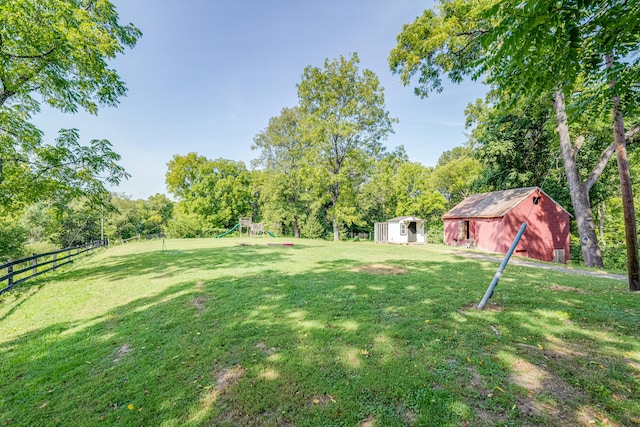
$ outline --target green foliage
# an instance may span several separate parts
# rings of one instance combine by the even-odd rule
[[[375,222],[381,222],[394,217],[397,209],[398,199],[398,195],[395,180],[401,166],[408,161],[408,157],[403,146],[399,146],[394,151],[382,154],[381,158],[374,163],[369,177],[363,185],[361,190],[358,195],[358,202],[359,210],[363,213],[363,217],[371,230]]]
[[[365,69],[361,71],[358,67],[359,57],[354,53],[350,58],[341,57],[332,61],[326,60],[323,68],[309,66],[305,68],[301,82],[297,85],[300,107],[305,116],[304,131],[304,138],[308,145],[306,156],[308,164],[320,169],[316,176],[322,176],[322,180],[316,181],[323,184],[318,191],[325,194],[329,203],[327,211],[333,227],[334,240],[339,240],[340,225],[358,223],[363,220],[357,211],[354,197],[373,162],[383,150],[382,142],[392,130],[392,123],[397,120],[391,118],[386,110],[384,100],[384,90],[380,85],[377,77],[372,71]]]
[[[100,239],[101,235],[101,227],[99,209],[88,200],[75,200],[67,205],[59,205],[52,207],[51,211],[52,219],[51,232],[49,238],[55,244],[62,248],[79,245],[96,240]]]
[[[0,262],[3,262],[8,259],[18,259],[24,255],[26,246],[29,236],[28,230],[15,221],[7,218],[0,218]]]
[[[475,159],[472,150],[468,147],[455,147],[454,149],[444,152],[441,156],[436,167],[429,177],[430,187],[440,192],[446,198],[449,203],[449,207],[452,207],[469,195],[473,194],[474,184],[481,172],[482,168],[481,164]]]
[[[304,219],[301,229],[301,233],[303,237],[310,239],[318,239],[323,238],[325,234],[325,230],[317,216],[313,215],[309,215]]]
[[[168,190],[178,198],[183,212],[198,218],[198,222],[214,227],[229,228],[238,222],[238,218],[251,215],[254,203],[251,191],[251,176],[244,163],[220,158],[212,161],[193,152],[185,156],[175,155],[168,164],[168,171],[166,175],[166,179]]]
[[[473,154],[483,165],[482,173],[478,179],[479,187],[489,191],[521,187],[542,186],[551,169],[557,169],[557,139],[553,126],[554,114],[549,102],[522,103],[509,107],[500,104],[491,106],[478,100],[475,105],[471,105],[466,109],[468,127],[475,124],[471,134],[471,143],[475,149]]]
[[[460,82],[466,75],[473,74],[473,66],[486,54],[479,39],[491,24],[482,17],[486,10],[495,0],[483,0],[481,1],[440,1],[434,10],[427,10],[412,23],[403,25],[402,31],[397,35],[397,45],[390,53],[389,62],[392,73],[400,75],[401,82],[406,86],[411,84],[413,78],[418,75],[418,83],[414,90],[417,96],[427,97],[429,92],[442,92],[442,75],[446,74],[453,82]]]
[[[111,144],[105,140],[91,140],[88,145],[80,145],[78,131],[74,129],[62,129],[54,144],[44,144],[42,132],[31,123],[31,116],[39,111],[41,101],[64,112],[77,112],[80,108],[96,115],[99,106],[115,106],[126,91],[124,83],[107,62],[123,51],[125,47],[133,47],[142,33],[132,24],[121,25],[114,7],[109,1],[87,2],[55,0],[20,0],[0,3],[0,158],[2,162],[0,177],[0,209],[15,209],[38,200],[54,200],[65,203],[80,195],[92,197],[96,201],[106,194],[104,183],[116,184],[129,176],[117,162],[121,157],[111,150]]]
[[[200,236],[201,232],[205,228],[201,217],[195,215],[182,212],[180,209],[176,209],[172,218],[168,222],[166,229],[167,236],[173,238],[192,238]]]
[[[28,231],[29,235],[29,243],[32,244],[47,240],[49,233],[51,232],[52,218],[50,209],[44,203],[34,203],[26,208],[20,220],[20,225]]]
[[[301,110],[297,108],[284,108],[279,116],[271,118],[266,129],[255,137],[252,149],[261,151],[259,157],[252,162],[254,167],[259,166],[265,168],[253,182],[258,188],[262,216],[268,222],[275,222],[282,223],[284,227],[293,229],[294,237],[300,237],[300,219],[309,213],[309,188],[315,184],[308,179],[308,174],[311,167],[307,162],[306,153],[308,146],[304,138],[304,133],[301,128],[304,119]]]
[[[415,215],[428,221],[438,221],[440,216],[445,213],[447,205],[447,201],[444,195],[438,191],[434,190],[431,177],[434,171],[418,163],[412,163],[408,162],[401,165],[394,179],[394,188],[396,193],[397,201],[395,216]]]

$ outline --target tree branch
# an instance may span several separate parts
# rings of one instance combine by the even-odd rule
[[[41,54],[31,55],[18,55],[7,52],[6,51],[0,50],[0,55],[2,55],[15,59],[40,59],[44,58],[48,56],[55,51],[55,46],[46,52]]]
[[[612,155],[615,151],[615,142],[609,145],[602,153],[589,176],[587,178],[584,184],[588,193],[600,176],[606,166]],[[628,145],[634,137],[640,132],[640,124],[634,127],[625,133],[625,140]]]

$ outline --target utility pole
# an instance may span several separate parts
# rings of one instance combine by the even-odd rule
[[[614,124],[614,139],[616,150],[616,155],[621,187],[622,201],[624,217],[628,275],[629,283],[629,291],[640,291],[640,267],[639,250],[637,236],[637,229],[635,217],[635,210],[633,198],[631,180],[627,155],[623,116],[619,109],[620,97],[616,94],[612,99],[612,116]],[[607,68],[613,68],[613,57],[610,55],[606,55],[606,64]],[[610,87],[614,87],[615,81],[610,81]]]

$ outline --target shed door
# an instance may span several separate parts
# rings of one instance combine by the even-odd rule
[[[407,229],[408,233],[408,242],[415,242],[417,241],[416,236],[417,230],[417,226],[416,222],[410,222],[408,225]]]

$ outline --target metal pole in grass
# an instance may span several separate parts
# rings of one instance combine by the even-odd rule
[[[502,273],[506,266],[510,258],[523,234],[527,225],[525,221],[520,228],[513,242],[494,277],[482,300],[478,305],[478,309],[483,309],[488,300],[492,295],[494,289],[497,285]]]

